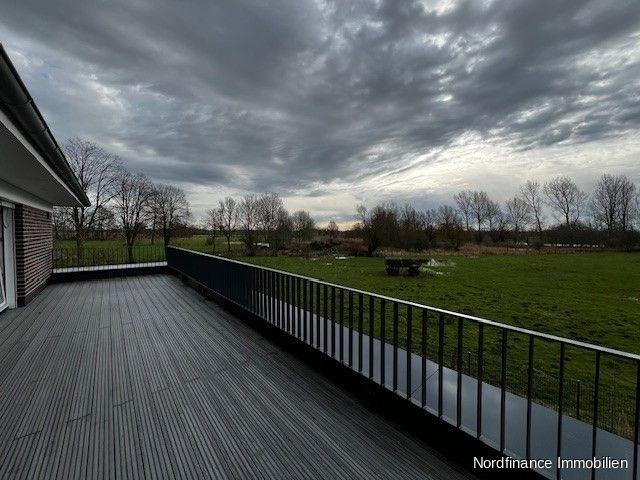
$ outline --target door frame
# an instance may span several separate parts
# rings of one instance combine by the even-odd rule
[[[6,302],[0,307],[0,311],[10,308],[15,308],[17,301],[15,249],[15,225],[14,204],[0,200],[0,213],[3,217],[2,224],[4,228],[3,236],[5,279],[5,290]]]

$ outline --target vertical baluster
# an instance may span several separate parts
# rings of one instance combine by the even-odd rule
[[[358,372],[362,374],[363,368],[363,317],[364,309],[363,307],[364,297],[363,293],[359,293],[358,302],[358,365]]]
[[[308,291],[309,285],[308,280],[304,279],[302,283],[302,287],[303,297],[302,301],[303,309],[303,332],[302,336],[304,341],[309,344],[308,329],[309,316],[308,295]]]
[[[595,380],[594,387],[593,423],[592,428],[592,458],[596,458],[597,448],[597,437],[599,405],[600,375],[601,352],[596,350]],[[595,480],[595,466],[592,470],[592,480]]]
[[[369,296],[369,359],[369,363],[368,367],[369,371],[369,378],[372,379],[374,375],[374,329],[375,317],[374,313],[375,301],[373,296]]]
[[[285,281],[284,288],[284,292],[285,296],[283,304],[284,310],[284,314],[286,321],[286,331],[291,334],[295,333],[294,332],[294,324],[295,326],[294,318],[293,297],[291,293],[292,289],[292,278],[287,274],[283,275]]]
[[[478,338],[477,367],[477,402],[476,435],[479,440],[482,434],[482,404],[483,388],[484,356],[483,352],[484,346],[484,324],[480,323],[478,325]]]
[[[247,293],[246,299],[247,303],[247,308],[251,313],[255,313],[253,309],[254,304],[253,299],[253,294],[255,290],[254,285],[253,267],[244,267],[245,273],[247,280],[245,289]]]
[[[463,363],[462,365],[463,356],[462,352],[463,346],[463,319],[459,317],[458,319],[457,340],[457,390],[456,413],[456,424],[459,429],[461,425],[462,413],[462,375]]]
[[[349,336],[348,345],[348,363],[349,367],[353,367],[353,291],[350,290],[348,296],[348,332]]]
[[[276,293],[275,276],[275,272],[269,272],[270,290],[269,302],[270,302],[269,308],[270,310],[270,316],[273,324],[277,326],[278,325],[275,313],[276,311],[275,305]]]
[[[562,450],[562,427],[563,415],[564,393],[564,380],[565,358],[565,344],[560,342],[559,376],[558,406],[557,433],[557,450],[556,454],[557,458],[561,458]],[[559,480],[561,475],[560,467],[557,464],[556,473],[556,478]]]
[[[296,338],[300,336],[300,328],[299,305],[299,277],[291,277],[291,296],[292,308],[292,329]]]
[[[261,269],[260,270],[260,301],[261,317],[267,320],[266,307],[267,290],[266,281],[266,271]]]
[[[529,334],[529,348],[528,363],[527,386],[527,406],[526,429],[526,459],[531,460],[531,431],[532,409],[533,386],[534,352],[534,336]]]
[[[257,267],[253,267],[252,271],[253,273],[253,308],[255,316],[259,316],[259,298],[258,294],[259,290],[259,270]]]
[[[283,291],[282,282],[282,275],[276,272],[276,301],[275,310],[276,308],[277,322],[279,328],[284,329],[285,325],[284,319],[282,315],[282,295]]]
[[[393,343],[392,376],[392,387],[394,392],[398,391],[397,390],[398,382],[398,335],[399,311],[398,313],[399,306],[397,302],[394,302],[393,305],[392,333]]]
[[[287,320],[287,330],[289,334],[295,335],[295,307],[294,302],[295,300],[293,292],[294,286],[294,280],[290,275],[285,275],[286,282],[285,289],[286,300],[285,301],[285,312]]]
[[[407,327],[406,350],[406,395],[407,399],[411,399],[412,381],[412,308],[411,305],[407,306]]]
[[[288,281],[288,293],[289,297],[288,306],[289,316],[291,320],[290,333],[294,336],[298,336],[297,325],[297,307],[296,284],[296,277],[292,277],[287,275]]]
[[[336,288],[332,286],[331,289],[331,328],[332,333],[331,338],[331,350],[330,348],[332,358],[335,358],[336,348],[337,327],[336,308]]]
[[[275,325],[279,326],[276,316],[276,298],[277,293],[276,286],[276,276],[275,272],[270,272],[271,276],[272,288],[272,294],[270,298],[271,302],[270,309],[271,307],[271,315],[272,321]]]
[[[285,274],[281,274],[283,281],[283,293],[281,301],[284,326],[286,333],[292,333],[291,325],[292,309],[292,305],[289,291],[290,283],[290,279],[289,275]]]
[[[635,410],[634,420],[633,455],[633,469],[632,480],[638,480],[638,448],[640,424],[640,361],[636,361],[636,387]]]
[[[323,298],[324,328],[324,333],[323,350],[325,354],[328,352],[328,293],[328,286],[324,283],[323,288],[324,298]]]
[[[439,318],[439,326],[438,349],[438,416],[442,418],[443,412],[443,373],[444,351],[444,334],[445,318],[443,313],[440,313]]]
[[[314,282],[309,282],[309,327],[309,344],[313,346],[314,344],[314,330],[315,332],[314,323],[315,318],[315,323],[319,323],[319,318],[317,318],[317,310],[314,309]]]
[[[340,362],[343,362],[344,354],[343,356],[344,344],[344,289],[340,289],[339,304],[340,313],[339,314],[339,319],[340,323],[339,328],[339,358]]]
[[[428,334],[427,336],[428,311],[425,309],[422,310],[421,341],[421,404],[423,408],[426,407],[427,391],[427,359],[428,351],[427,346]]]
[[[380,333],[380,384],[385,387],[385,376],[386,364],[385,366],[386,340],[385,342],[386,334],[385,322],[386,312],[386,303],[384,299],[381,299]]]
[[[281,295],[280,303],[281,307],[281,312],[283,327],[287,333],[291,333],[290,326],[290,320],[291,316],[290,309],[290,304],[288,296],[289,276],[284,274],[280,274],[281,278],[282,278],[281,283],[282,288]]]
[[[266,270],[260,269],[260,307],[262,316],[265,320],[269,321],[269,315],[267,312],[267,299],[268,285],[267,274]],[[215,277],[215,272],[212,276],[211,284],[213,285]]]
[[[274,318],[276,325],[280,328],[282,328],[281,317],[281,302],[280,298],[281,290],[281,276],[274,272]]]
[[[298,338],[303,339],[302,330],[302,311],[303,313],[302,304],[302,292],[301,288],[302,280],[298,277],[296,277],[296,306],[297,334]]]
[[[503,453],[505,446],[505,437],[506,405],[506,382],[507,360],[507,330],[502,328],[502,341],[501,364],[501,395],[500,418],[500,452]]]

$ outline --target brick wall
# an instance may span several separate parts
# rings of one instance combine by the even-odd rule
[[[15,212],[15,231],[17,290],[17,301],[19,306],[25,305],[45,286],[51,276],[52,268],[52,222],[50,213],[22,205],[16,205]]]

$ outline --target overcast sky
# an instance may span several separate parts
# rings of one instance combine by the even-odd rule
[[[197,215],[227,194],[272,191],[282,194],[291,209],[307,208],[320,220],[352,221],[356,204],[390,200],[411,201],[421,208],[449,201],[453,193],[464,188],[486,189],[496,200],[505,200],[527,178],[547,179],[556,174],[570,174],[587,190],[602,172],[624,173],[640,184],[640,5],[639,0],[592,1],[548,0],[442,1],[296,0],[170,1],[148,0],[73,1],[25,0],[3,3],[0,19],[0,38],[60,143],[72,135],[91,139],[121,157],[130,170],[146,172],[154,181],[184,186]]]

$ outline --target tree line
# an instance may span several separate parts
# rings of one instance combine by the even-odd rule
[[[248,254],[254,255],[258,247],[262,245],[269,248],[278,249],[287,246],[294,240],[301,242],[311,240],[316,230],[316,223],[308,211],[299,210],[290,215],[280,196],[274,193],[263,194],[248,194],[239,199],[228,197],[219,201],[218,207],[207,210],[205,222],[214,249],[216,237],[219,233],[226,240],[228,252],[231,252],[231,239],[234,234],[239,234]]]
[[[505,241],[535,243],[586,244],[630,247],[637,243],[640,223],[640,199],[637,188],[627,176],[607,174],[601,176],[590,194],[585,192],[568,176],[557,176],[544,184],[532,179],[521,185],[517,193],[502,204],[491,199],[486,191],[464,190],[454,195],[452,204],[420,211],[409,204],[399,206],[393,203],[380,204],[369,211],[364,205],[357,207],[357,223],[353,228],[364,240],[370,255],[380,246],[422,249],[438,245],[457,247],[464,241]]]
[[[356,223],[347,235],[360,236],[370,256],[380,247],[419,249],[437,247],[458,247],[465,242],[517,242],[536,245],[547,243],[606,245],[628,247],[639,244],[640,200],[638,188],[627,176],[606,173],[599,178],[592,192],[586,193],[568,176],[558,176],[545,183],[530,179],[521,185],[514,196],[502,203],[493,200],[485,190],[464,190],[454,194],[452,203],[420,211],[412,205],[380,204],[369,210],[363,205],[357,207]],[[87,239],[102,239],[116,233],[124,237],[131,262],[135,242],[143,232],[150,234],[152,244],[158,234],[167,246],[179,227],[189,227],[192,220],[189,203],[183,190],[173,185],[153,184],[143,173],[134,173],[125,168],[119,158],[90,141],[73,137],[63,147],[71,167],[91,201],[91,206],[63,207],[54,209],[54,233],[57,238],[73,238],[80,255]],[[238,238],[251,256],[259,248],[281,249],[295,242],[310,242],[319,229],[308,211],[300,210],[290,213],[284,206],[282,198],[275,193],[251,194],[237,198],[227,197],[205,213],[202,224],[214,249],[218,238],[231,251],[232,238]],[[338,236],[338,225],[332,219],[324,231],[331,240]]]
[[[109,153],[94,143],[80,138],[71,138],[63,147],[70,166],[90,200],[91,206],[61,207],[55,209],[53,222],[55,238],[71,236],[75,241],[79,257],[82,253],[87,239],[103,238],[107,232],[120,231],[126,242],[129,260],[134,262],[133,247],[141,233],[150,227],[153,241],[157,231],[161,234],[165,244],[170,244],[172,235],[178,226],[186,224],[191,218],[190,207],[183,190],[175,186],[162,184],[153,184],[147,176],[141,173],[133,173],[124,167],[118,157]]]
[[[162,184],[154,184],[143,173],[133,173],[124,167],[118,157],[109,153],[93,142],[78,138],[72,138],[63,147],[68,161],[91,202],[91,206],[61,207],[55,209],[53,222],[55,238],[74,238],[79,257],[84,249],[85,241],[92,239],[105,239],[108,235],[118,234],[125,238],[129,259],[133,263],[133,246],[142,233],[149,233],[153,244],[157,233],[161,234],[164,245],[169,245],[178,227],[188,227],[192,219],[189,203],[183,190],[175,186]],[[290,214],[285,208],[282,198],[274,193],[248,194],[238,200],[228,196],[219,202],[217,207],[207,210],[203,223],[214,249],[216,238],[223,236],[230,252],[232,236],[240,234],[248,253],[253,254],[262,243],[270,248],[279,248],[289,245],[294,239],[300,242],[311,240],[316,230],[315,222],[308,211],[300,210]]]

